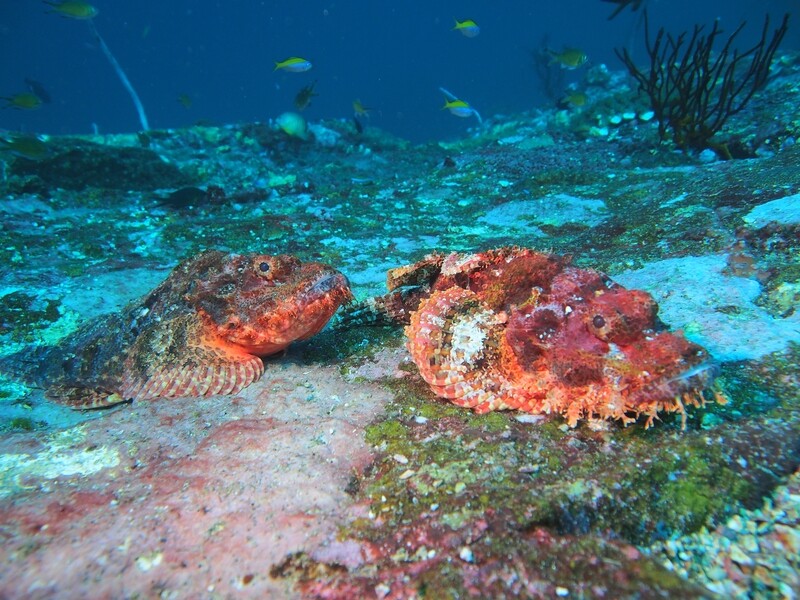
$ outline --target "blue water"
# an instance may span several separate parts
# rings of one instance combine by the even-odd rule
[[[551,48],[576,47],[586,52],[592,64],[606,63],[613,69],[623,69],[612,49],[628,45],[640,59],[644,57],[640,14],[627,8],[611,21],[607,20],[616,5],[596,0],[479,2],[475,0],[428,2],[423,1],[269,2],[193,2],[189,0],[121,2],[95,1],[99,13],[94,22],[141,97],[152,129],[188,126],[199,122],[222,123],[265,121],[293,108],[296,93],[315,80],[318,95],[304,114],[309,120],[352,117],[355,98],[373,109],[369,123],[413,141],[440,140],[463,135],[476,121],[454,117],[441,109],[444,99],[438,88],[443,86],[488,116],[551,105],[530,58],[546,42]],[[55,134],[134,131],[141,127],[133,103],[106,59],[86,23],[49,14],[47,5],[33,0],[1,0],[0,5],[0,97],[26,91],[25,77],[41,82],[53,100],[36,111],[0,110],[0,129]],[[646,0],[652,25],[677,33],[719,17],[725,30],[730,32],[743,20],[749,22],[740,39],[743,48],[759,34],[766,11],[772,15],[774,26],[785,12],[797,11],[797,0],[753,1]],[[309,59],[315,67],[304,74],[273,72],[274,62],[295,55]],[[469,39],[452,30],[455,19],[474,19],[482,29],[479,36]],[[795,18],[781,48],[800,48],[800,23]],[[564,85],[580,79],[581,71],[564,72]],[[188,108],[178,101],[183,94],[192,101]]]

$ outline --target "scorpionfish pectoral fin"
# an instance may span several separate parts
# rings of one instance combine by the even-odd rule
[[[123,398],[137,400],[167,397],[194,396],[208,396],[218,394],[235,394],[260,378],[264,370],[263,363],[260,358],[222,340],[210,333],[196,315],[184,315],[162,323],[139,335],[128,354],[124,371],[122,391]]]

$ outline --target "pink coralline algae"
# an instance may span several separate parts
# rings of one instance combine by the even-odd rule
[[[0,456],[4,465],[17,464],[19,468],[5,473],[0,498],[3,544],[0,550],[0,598],[252,597],[293,598],[292,582],[271,578],[268,572],[287,557],[303,551],[317,560],[353,565],[362,560],[358,544],[337,541],[338,526],[365,512],[347,492],[348,482],[375,459],[360,426],[377,417],[390,395],[376,386],[350,386],[338,381],[336,368],[315,366],[319,381],[309,383],[308,365],[292,364],[295,359],[267,366],[273,376],[249,386],[237,397],[187,397],[165,402],[142,402],[54,436],[37,433],[16,434],[0,441]],[[88,461],[94,455],[117,457],[91,473],[73,463],[80,457]],[[48,453],[52,440],[67,435],[70,439]],[[54,466],[46,472],[35,467],[46,462]]]

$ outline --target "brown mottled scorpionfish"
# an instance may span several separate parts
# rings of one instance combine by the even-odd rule
[[[37,349],[35,359],[20,370],[25,378],[44,387],[49,398],[78,410],[103,407],[129,400],[236,393],[260,378],[265,368],[260,357],[283,351],[293,341],[306,339],[320,332],[340,305],[352,298],[346,277],[331,267],[316,262],[304,263],[290,255],[229,254],[211,250],[180,263],[160,285],[142,298],[127,305],[122,311],[90,321],[56,346]],[[14,370],[14,355],[4,359]]]

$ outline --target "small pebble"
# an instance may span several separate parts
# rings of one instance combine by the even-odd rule
[[[474,562],[474,556],[472,551],[467,545],[461,548],[459,554],[459,558],[464,561],[470,563]]]
[[[739,546],[735,544],[731,546],[730,553],[730,557],[732,561],[741,566],[752,566],[755,562],[742,550],[743,549]]]
[[[757,539],[755,535],[745,535],[740,537],[738,541],[739,544],[742,549],[749,554],[751,554],[759,552],[759,545]]]
[[[544,415],[537,415],[525,413],[523,413],[514,416],[515,420],[521,423],[531,424],[535,424],[544,421],[545,417]]]
[[[736,515],[728,520],[727,525],[728,528],[735,532],[740,532],[744,530],[744,526],[740,515]]]
[[[788,479],[788,484],[774,490],[770,498],[765,499],[761,508],[754,510],[744,510],[728,519],[724,524],[711,531],[704,527],[695,533],[657,543],[650,548],[650,552],[660,556],[663,565],[692,581],[701,584],[714,593],[727,598],[749,598],[755,589],[761,590],[764,597],[797,598],[796,590],[800,588],[800,478],[800,470]],[[677,557],[690,559],[674,563]]]
[[[727,574],[722,566],[716,564],[705,568],[704,571],[707,577],[712,581],[722,581],[727,578]]]

